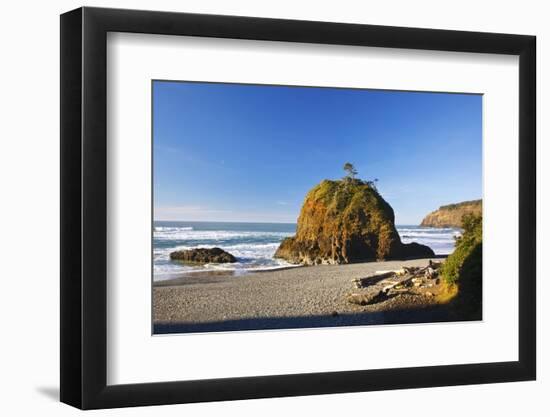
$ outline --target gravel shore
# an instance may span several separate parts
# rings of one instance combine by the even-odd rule
[[[353,279],[365,277],[379,271],[396,270],[404,266],[427,266],[429,259],[377,262],[342,265],[322,265],[261,272],[238,276],[215,274],[187,276],[167,281],[155,282],[153,290],[153,318],[155,334],[216,331],[293,328],[446,321],[448,317],[444,308],[435,304],[433,299],[412,294],[403,294],[376,304],[364,306],[349,303],[345,297],[353,291]]]

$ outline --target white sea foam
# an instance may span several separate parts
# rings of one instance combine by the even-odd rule
[[[174,251],[181,250],[187,250],[199,248],[210,248],[214,246],[218,247],[232,254],[237,258],[259,259],[272,258],[280,243],[267,243],[263,244],[237,244],[233,245],[213,244],[203,244],[194,246],[178,245],[174,247],[164,248],[156,248],[154,251],[154,260],[169,260],[169,254]]]
[[[398,231],[409,232],[423,231],[429,233],[438,233],[453,232],[459,230],[458,228],[449,228],[451,227],[443,228],[424,227],[422,226],[417,227],[407,226],[396,226],[396,227]]]
[[[397,230],[404,244],[414,242],[428,246],[434,251],[436,255],[449,255],[454,249],[456,238],[461,235],[461,230],[456,228],[435,228],[407,226],[397,226]]]
[[[233,226],[236,230],[225,229],[215,230],[203,230],[211,228],[217,225],[182,226],[155,226],[154,231],[154,250],[153,254],[155,279],[167,279],[174,275],[188,272],[209,270],[242,272],[275,269],[293,266],[285,261],[272,258],[283,238],[294,234],[293,226],[287,231],[280,231],[281,226],[273,226],[274,231],[264,226],[262,230],[253,230],[258,226],[250,225],[250,230],[243,229],[243,225]],[[237,259],[237,263],[196,265],[188,265],[170,261],[169,254],[174,251],[201,248],[210,248],[219,247],[234,255]]]
[[[189,226],[185,227],[171,227],[157,226],[154,228],[155,232],[163,232],[168,233],[173,232],[186,231],[193,230],[193,227]]]

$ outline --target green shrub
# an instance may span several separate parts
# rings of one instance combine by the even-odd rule
[[[455,250],[447,259],[443,265],[441,273],[443,277],[448,284],[454,284],[460,281],[466,275],[470,275],[481,271],[482,222],[482,218],[480,215],[466,214],[462,220],[462,227],[464,231],[462,235],[456,239]]]
[[[463,217],[462,222],[462,227],[464,231],[461,237],[457,238],[455,250],[447,259],[443,265],[441,271],[441,276],[449,287],[456,287],[457,291],[456,298],[452,301],[455,306],[467,319],[481,319],[482,285],[482,216],[478,215],[468,214]]]

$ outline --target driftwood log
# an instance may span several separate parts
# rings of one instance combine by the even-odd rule
[[[430,261],[429,265],[423,268],[417,267],[404,267],[398,270],[392,271],[386,271],[363,278],[357,279],[353,281],[357,289],[365,289],[362,291],[353,293],[348,296],[348,301],[355,304],[364,305],[373,304],[383,301],[388,298],[390,292],[400,289],[406,289],[412,285],[419,286],[427,279],[434,279],[437,275],[440,264],[435,264]]]

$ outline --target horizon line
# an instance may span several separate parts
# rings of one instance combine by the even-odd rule
[[[157,219],[153,219],[153,222],[158,222],[162,221],[169,222],[173,222],[202,223],[200,222],[207,223],[249,223],[247,224],[254,223],[259,223],[282,224],[297,224],[297,221],[295,222],[268,221],[237,221],[215,220],[171,220]]]
[[[216,221],[210,220],[165,220],[153,219],[153,222],[174,222],[197,223],[226,223],[249,224],[292,224],[297,225],[297,222],[291,222],[269,221],[234,221],[214,220]],[[398,223],[394,222],[395,226],[420,226],[420,224],[414,223]]]

